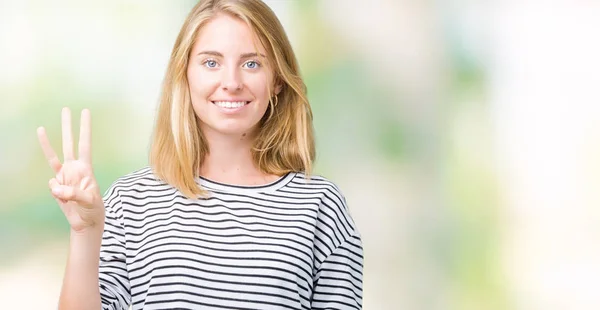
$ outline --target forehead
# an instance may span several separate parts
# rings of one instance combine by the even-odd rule
[[[210,19],[200,30],[193,48],[194,51],[203,50],[212,50],[220,52],[224,54],[235,53],[240,53],[257,52],[264,53],[264,49],[254,31],[242,20],[228,14],[220,14]]]

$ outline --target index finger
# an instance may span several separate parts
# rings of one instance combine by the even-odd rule
[[[83,109],[81,113],[80,128],[79,149],[78,154],[79,152],[79,158],[85,162],[91,165],[91,115],[89,109]]]
[[[44,128],[40,126],[37,130],[38,139],[43,151],[46,158],[54,172],[58,173],[62,167],[62,165],[58,157],[52,148],[48,139]]]

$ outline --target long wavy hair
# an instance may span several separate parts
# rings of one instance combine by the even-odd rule
[[[254,163],[263,173],[281,175],[290,172],[302,172],[309,177],[315,156],[315,147],[312,120],[312,113],[306,92],[306,87],[300,75],[297,60],[287,36],[280,22],[272,10],[260,0],[201,0],[189,13],[179,33],[173,48],[163,83],[151,144],[149,158],[150,165],[158,178],[175,187],[184,195],[193,199],[208,193],[195,182],[209,149],[208,145],[199,126],[199,120],[192,107],[188,82],[186,74],[192,48],[202,27],[212,18],[218,14],[229,14],[242,20],[252,29],[265,49],[274,74],[275,85],[281,85],[281,91],[271,98],[266,112],[260,122],[260,128],[251,151]]]

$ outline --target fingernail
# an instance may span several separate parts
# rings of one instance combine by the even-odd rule
[[[52,193],[55,195],[61,195],[62,193],[62,189],[58,187],[56,187],[52,189]]]

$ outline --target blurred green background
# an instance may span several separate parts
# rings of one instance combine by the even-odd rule
[[[317,172],[340,185],[363,237],[365,252],[364,309],[600,309],[599,191],[600,176],[600,96],[597,91],[600,70],[598,37],[600,5],[593,3],[539,5],[532,1],[512,4],[499,1],[266,0],[280,18],[297,52],[313,108],[318,150]],[[55,309],[68,247],[68,224],[47,190],[47,181],[53,176],[36,141],[36,127],[45,126],[55,149],[60,151],[60,108],[70,106],[76,121],[82,108],[92,110],[94,169],[103,192],[117,178],[147,164],[147,153],[160,87],[171,48],[183,20],[196,1],[148,1],[0,0],[0,183],[0,299],[4,309]]]

